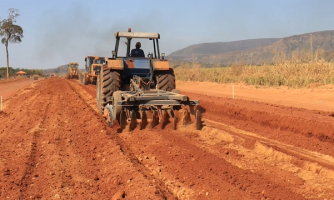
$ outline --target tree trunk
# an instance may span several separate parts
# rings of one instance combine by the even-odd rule
[[[8,47],[8,40],[5,45],[6,47],[7,62],[7,80],[9,80],[9,60]]]

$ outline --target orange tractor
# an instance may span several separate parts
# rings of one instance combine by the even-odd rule
[[[178,125],[190,125],[192,122],[199,131],[202,127],[201,110],[199,106],[199,100],[192,100],[187,96],[182,94],[176,88],[174,72],[165,58],[165,54],[160,52],[159,44],[160,34],[155,33],[131,32],[131,28],[126,32],[119,32],[115,33],[115,50],[112,51],[112,58],[107,58],[97,77],[96,92],[96,101],[98,110],[102,113],[109,125],[113,126],[116,121],[122,131],[127,127],[132,131],[139,125],[140,130],[148,126],[152,128],[160,123],[162,129],[167,123],[172,123],[174,130]],[[152,44],[150,51],[151,53],[147,57],[131,55],[130,49],[131,39],[141,40]],[[126,55],[119,55],[119,46],[121,39],[127,46]]]
[[[94,56],[87,56],[85,59],[85,72],[80,74],[79,75],[80,82],[84,85],[91,84],[96,84],[97,77],[100,73],[102,68],[105,61],[105,59],[104,57]]]

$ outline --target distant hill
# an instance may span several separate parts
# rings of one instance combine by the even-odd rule
[[[44,73],[58,73],[60,74],[69,72],[68,71],[68,65],[66,64],[64,65],[62,65],[58,67],[44,70]]]
[[[63,64],[65,65],[61,65],[55,68],[53,68],[44,70],[43,69],[44,73],[49,74],[53,73],[60,74],[64,74],[68,72],[68,64]],[[84,69],[80,69],[79,67],[79,72],[83,72],[85,71]]]
[[[281,39],[277,38],[267,38],[265,39],[254,39],[238,41],[226,42],[203,43],[199,44],[192,45],[183,49],[174,52],[169,55],[168,54],[168,59],[188,61],[191,61],[193,58],[193,56],[197,58],[198,59],[204,58],[209,55],[229,53],[230,52],[235,52],[250,49],[261,46],[265,46],[271,44]]]
[[[311,57],[311,51],[314,55],[320,49],[327,59],[331,59],[334,49],[334,30],[329,31],[325,31],[309,33],[298,35],[296,35],[280,39],[263,39],[247,40],[231,42],[204,43],[202,44],[192,45],[183,49],[176,51],[167,56],[168,59],[173,60],[191,61],[193,58],[194,61],[209,64],[222,64],[226,65],[238,62],[242,62],[246,64],[254,64],[271,63],[275,61],[273,59],[277,57],[287,59],[294,58],[303,59],[303,57]],[[311,43],[312,44],[312,52],[311,50]]]

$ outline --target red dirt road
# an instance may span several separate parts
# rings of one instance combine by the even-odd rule
[[[0,81],[0,96],[4,97],[3,98],[3,100],[5,100],[10,97],[10,96],[14,94],[19,90],[24,88],[28,86],[32,83],[35,82],[31,79],[16,79],[18,80]]]
[[[264,87],[258,87],[239,83],[234,85],[234,95],[235,99],[243,99],[247,100],[264,102],[272,104],[277,104],[287,106],[298,107],[308,109],[317,110],[330,111],[334,112],[334,85],[324,85],[310,84],[307,88],[301,89],[296,89],[285,87],[278,87],[274,88]],[[222,84],[207,82],[191,82],[177,81],[177,88],[182,91],[203,94],[216,97],[225,97],[232,98],[232,84]]]
[[[266,103],[197,94],[183,91],[193,99],[199,99],[203,108],[204,128],[198,132],[193,126],[181,127],[174,131],[170,123],[163,129],[156,127],[151,130],[137,130],[116,134],[116,127],[108,127],[100,114],[96,112],[94,96],[94,85],[82,86],[76,81],[57,78],[51,78],[37,83],[8,99],[6,112],[0,114],[0,199],[158,199],[334,199],[334,122],[333,113],[324,111],[314,111]]]

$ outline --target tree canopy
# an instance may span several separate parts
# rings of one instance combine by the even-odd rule
[[[39,69],[29,69],[19,68],[15,68],[15,69],[11,67],[9,67],[9,75],[11,76],[15,76],[16,72],[21,71],[23,71],[27,73],[26,75],[29,76],[36,75],[45,76],[45,74],[43,70]],[[7,71],[6,67],[0,67],[0,79],[4,78],[5,76],[6,78],[6,69]]]
[[[18,10],[13,8],[11,8],[7,11],[9,12],[8,18],[0,21],[0,29],[1,43],[5,45],[6,46],[7,64],[7,80],[9,77],[9,61],[8,44],[11,43],[20,43],[23,36],[23,30],[21,26],[14,24],[16,23],[16,19],[19,15]]]
[[[8,18],[0,21],[0,36],[2,37],[1,42],[6,45],[8,45],[8,43],[17,43],[21,42],[21,38],[23,37],[23,30],[21,26],[14,24],[16,23],[16,19],[19,15],[18,10],[13,8],[11,8],[7,11],[9,12]]]

